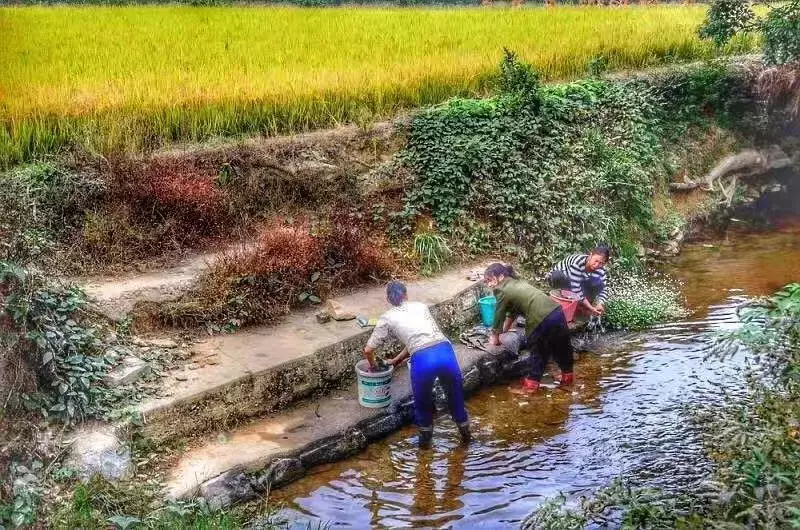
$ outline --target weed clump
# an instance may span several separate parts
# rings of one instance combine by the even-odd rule
[[[370,233],[361,223],[332,220],[321,222],[300,221],[291,224],[272,222],[262,228],[254,245],[238,249],[219,258],[195,289],[180,300],[157,309],[156,323],[186,328],[205,325],[212,331],[271,321],[286,313],[292,308],[305,303],[317,303],[337,289],[388,277],[394,269],[389,248],[382,236]],[[145,309],[136,318],[151,323],[153,316]]]
[[[671,278],[661,275],[650,273],[646,276],[640,273],[629,272],[617,279],[610,289],[611,295],[606,305],[606,312],[603,320],[611,329],[634,330],[644,329],[657,323],[686,317],[688,313],[678,285]]]
[[[106,188],[104,181],[89,174],[79,174],[50,162],[37,162],[0,174],[0,259],[25,264],[42,259],[55,245],[57,240],[67,237],[71,231],[82,224],[84,212],[105,196]]]
[[[115,189],[118,193],[118,202],[129,205],[139,217],[151,224],[167,221],[175,238],[186,240],[195,239],[215,234],[228,218],[226,191],[215,182],[216,175],[196,168],[190,161],[176,158],[157,158],[143,166],[134,166],[132,174],[125,171],[115,173]]]

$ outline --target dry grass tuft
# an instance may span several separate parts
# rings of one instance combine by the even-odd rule
[[[161,325],[183,328],[196,328],[203,325],[223,328],[270,322],[289,312],[292,308],[326,298],[336,290],[390,277],[395,270],[392,254],[383,236],[371,233],[358,219],[338,217],[317,222],[297,221],[291,224],[275,221],[263,227],[254,246],[237,250],[221,257],[201,280],[196,289],[178,301],[160,306],[138,307],[135,317],[139,328]]]
[[[757,81],[757,89],[759,94],[767,104],[770,109],[786,112],[792,118],[800,117],[800,67],[792,65],[786,65],[764,69],[760,74]]]

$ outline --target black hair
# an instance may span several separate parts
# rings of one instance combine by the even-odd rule
[[[601,255],[607,263],[609,261],[611,254],[611,250],[609,246],[605,243],[600,242],[596,246],[591,252],[592,255]]]
[[[484,272],[484,277],[497,277],[501,275],[512,278],[517,278],[516,274],[511,266],[501,263],[497,262],[489,265]]]
[[[394,306],[398,306],[402,304],[407,295],[407,288],[402,282],[398,281],[390,281],[387,285],[386,290],[387,296],[387,300]]]

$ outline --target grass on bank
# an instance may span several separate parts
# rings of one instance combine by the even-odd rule
[[[196,8],[175,6],[121,7],[54,7],[0,8],[0,123],[0,168],[68,147],[80,146],[100,152],[145,150],[173,142],[243,134],[274,134],[363,121],[484,89],[503,47],[514,49],[549,80],[583,75],[589,63],[601,61],[611,69],[638,68],[664,62],[705,58],[715,53],[710,43],[700,41],[695,32],[705,13],[705,6],[662,6],[618,8],[573,7],[517,9],[345,8],[319,10],[285,7]],[[752,40],[738,40],[726,49],[732,53],[753,50]]]

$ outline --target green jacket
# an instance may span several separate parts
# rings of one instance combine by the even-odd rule
[[[509,316],[515,317],[522,314],[526,320],[526,334],[530,334],[551,312],[558,308],[559,304],[551,299],[547,294],[524,281],[511,278],[507,278],[494,289],[494,295],[497,301],[493,326],[494,331],[501,332],[505,318]]]

